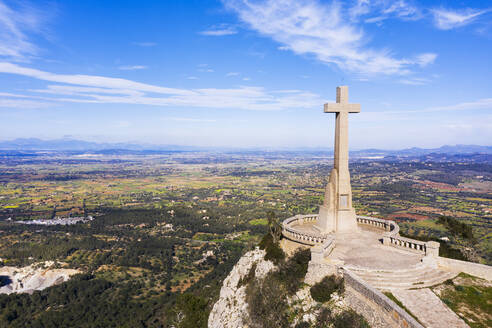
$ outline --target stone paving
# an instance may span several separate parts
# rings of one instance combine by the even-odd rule
[[[328,260],[341,263],[342,262],[347,265],[372,269],[390,270],[407,269],[420,263],[423,256],[422,254],[417,254],[391,247],[385,246],[381,243],[382,234],[380,230],[373,229],[359,225],[359,232],[353,233],[336,233],[335,247]],[[313,227],[314,223],[307,223],[302,225],[294,225],[293,228],[302,232],[313,233],[317,233],[317,230]]]
[[[403,305],[418,318],[423,325],[428,328],[469,328],[469,326],[451,310],[428,288],[423,289],[407,290],[400,289],[392,291],[393,295],[404,304]]]
[[[407,269],[420,263],[423,255],[412,253],[383,245],[380,240],[381,236],[381,232],[359,226],[360,233],[337,234],[335,241],[335,248],[328,258],[343,261],[345,265],[357,267],[362,267],[368,269],[388,269],[392,270]]]

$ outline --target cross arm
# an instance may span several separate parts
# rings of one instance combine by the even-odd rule
[[[361,108],[360,104],[352,103],[354,104],[342,103],[326,103],[328,104],[324,104],[324,112],[327,113],[335,113],[342,112],[355,113],[359,113]]]

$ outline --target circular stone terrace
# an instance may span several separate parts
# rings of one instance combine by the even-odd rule
[[[423,242],[399,236],[399,226],[393,221],[364,216],[357,216],[358,232],[354,233],[343,233],[321,234],[315,226],[319,215],[297,215],[283,221],[282,227],[284,239],[283,246],[288,250],[303,246],[312,246],[312,257],[317,256],[316,261],[341,264],[347,267],[375,269],[388,269],[395,270],[408,268],[419,264],[425,256],[438,251],[438,243],[432,242]]]

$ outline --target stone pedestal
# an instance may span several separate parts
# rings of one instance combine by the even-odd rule
[[[426,256],[437,258],[439,255],[439,249],[440,245],[439,242],[432,241],[428,241],[427,243],[426,241]]]
[[[383,233],[383,245],[384,245],[388,246],[391,245],[391,240],[390,235],[391,237],[391,232],[387,231]]]

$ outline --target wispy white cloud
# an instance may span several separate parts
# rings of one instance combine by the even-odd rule
[[[419,66],[424,67],[430,64],[434,63],[437,57],[437,54],[431,53],[426,53],[416,56],[416,62]]]
[[[417,20],[423,17],[420,9],[407,1],[399,0],[400,1],[384,0],[375,0],[371,1],[367,0],[358,0],[355,4],[348,9],[350,19],[353,21],[357,21],[362,18],[366,23],[378,23],[388,19],[393,18],[404,20]]]
[[[467,25],[475,21],[479,16],[485,14],[491,10],[484,10],[468,9],[470,8],[459,10],[445,9],[441,8],[432,10],[434,18],[434,22],[436,27],[443,30],[448,30],[459,27]]]
[[[314,0],[302,1],[290,0],[280,1],[268,0],[251,2],[244,0],[223,0],[227,8],[237,13],[240,19],[261,34],[269,37],[281,44],[282,49],[292,51],[297,54],[307,55],[313,55],[319,60],[326,63],[333,64],[344,70],[364,74],[381,74],[390,75],[395,74],[402,75],[410,73],[413,67],[420,65],[422,61],[416,56],[409,58],[397,58],[388,50],[377,50],[368,48],[366,42],[367,38],[361,26],[355,24],[355,17],[362,14],[366,10],[363,5],[367,1],[360,1],[361,6],[358,13],[352,12],[353,22],[348,18],[347,11],[342,8],[342,3],[334,1],[330,4],[322,3]],[[414,11],[400,1],[398,6],[393,5],[386,8],[386,14],[391,14],[403,17],[410,17]]]
[[[16,7],[10,7],[0,0],[0,56],[8,57],[12,60],[21,61],[26,61],[28,57],[36,55],[40,49],[30,40],[28,34],[32,33],[43,34],[45,31],[44,22],[50,15],[43,13],[40,10],[28,5],[27,3],[21,2],[17,3]]]
[[[406,1],[400,0],[398,1],[379,1],[383,4],[383,8],[382,12],[383,14],[394,15],[402,19],[408,19],[413,20],[418,19],[422,17],[419,9],[415,6]]]
[[[118,103],[162,106],[220,108],[255,110],[280,110],[290,108],[314,108],[324,101],[317,95],[311,92],[296,90],[279,90],[269,91],[262,87],[242,86],[235,88],[221,89],[215,88],[183,89],[171,88],[137,82],[126,79],[77,74],[73,75],[57,74],[24,67],[10,63],[0,63],[0,73],[14,74],[56,83],[48,85],[44,88],[28,91],[35,94],[31,96],[26,94],[27,97],[40,101],[86,103]],[[37,95],[46,95],[41,97]],[[10,99],[13,97],[4,97]]]
[[[462,111],[485,110],[492,110],[492,98],[484,98],[473,101],[457,103],[457,104],[438,106],[429,107],[424,109],[417,110],[387,111],[378,112],[378,114],[407,114],[424,113],[431,112],[454,111]],[[370,114],[373,115],[373,113]]]
[[[201,64],[197,65],[198,67],[197,71],[203,73],[210,73],[214,72],[214,69],[210,68],[208,64]]]
[[[27,109],[44,108],[48,107],[53,106],[53,103],[34,100],[28,99],[19,99],[5,98],[1,96],[0,97],[0,109],[3,108],[12,108]]]
[[[227,24],[219,24],[221,25],[216,25],[209,28],[203,31],[199,32],[199,34],[209,36],[223,36],[237,34],[237,32],[236,28]]]
[[[33,96],[29,95],[8,93],[4,92],[0,92],[0,108],[20,108],[24,109],[37,108],[43,108],[57,105],[48,98],[40,96]]]
[[[120,90],[122,89],[126,89],[167,94],[190,94],[191,92],[185,90],[162,87],[132,81],[126,79],[105,77],[99,76],[78,74],[74,75],[55,74],[35,69],[23,67],[16,64],[4,62],[0,62],[0,73],[6,73],[27,76],[41,80],[53,82],[87,86],[111,88]]]
[[[458,104],[443,106],[438,106],[429,108],[425,111],[463,111],[480,110],[487,109],[492,110],[492,98],[485,98],[474,101],[458,103]]]
[[[415,77],[413,78],[403,79],[399,80],[400,83],[408,85],[426,85],[430,83],[431,81],[430,79],[424,78],[419,78]]]
[[[231,77],[238,76],[241,74],[238,72],[230,72],[226,74],[226,77]]]
[[[130,65],[126,66],[119,66],[118,69],[123,70],[139,70],[146,69],[149,67],[142,65]]]
[[[198,80],[198,77],[194,76],[188,76],[187,79],[190,80]]]

